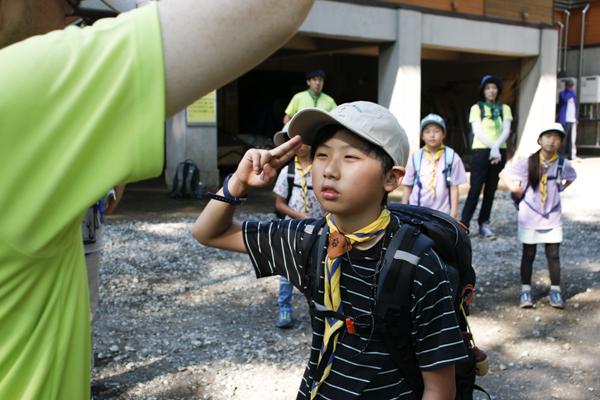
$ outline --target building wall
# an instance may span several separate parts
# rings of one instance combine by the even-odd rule
[[[585,19],[584,46],[589,45],[595,45],[600,44],[600,2],[592,2],[586,14]],[[582,14],[583,8],[575,8],[570,10],[569,24],[569,28],[567,36],[567,47],[579,46],[581,42],[581,30]],[[566,15],[564,12],[556,11],[554,13],[554,20],[559,21],[566,25]]]
[[[553,0],[459,0],[455,1],[447,0],[383,0],[388,2],[431,9],[496,18],[522,22],[552,24],[553,14]]]

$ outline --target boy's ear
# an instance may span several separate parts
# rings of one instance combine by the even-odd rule
[[[405,168],[398,166],[394,166],[386,175],[384,183],[384,189],[386,192],[390,192],[396,189],[400,185],[403,178],[405,174]]]

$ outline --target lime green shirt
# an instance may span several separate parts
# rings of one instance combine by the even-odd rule
[[[90,398],[90,322],[88,289],[80,223],[86,209],[115,185],[159,175],[163,166],[165,91],[163,54],[157,7],[153,4],[115,18],[101,20],[92,27],[81,29],[75,27],[32,38],[0,50],[0,128],[0,168],[2,175],[0,234],[0,399],[53,400],[86,400]]]
[[[292,99],[289,104],[284,113],[292,117],[299,111],[306,108],[313,108],[315,107],[326,111],[330,111],[337,106],[333,98],[322,92],[321,93],[317,100],[316,106],[311,94],[306,89],[305,91],[297,93]]]
[[[485,117],[481,119],[481,111],[479,105],[477,103],[471,107],[469,119],[469,123],[476,121],[481,121],[483,133],[494,143],[496,142],[501,135],[503,127],[503,120],[499,122],[499,128],[497,131],[495,121],[489,117],[491,117],[491,108],[485,104],[483,105],[484,109]],[[512,112],[508,105],[502,105],[503,109],[503,119],[513,120]],[[484,144],[475,136],[473,139],[472,149],[484,149],[489,148]],[[507,143],[503,143],[500,148],[505,149]]]

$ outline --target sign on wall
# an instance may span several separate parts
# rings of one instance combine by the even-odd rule
[[[186,118],[187,116],[187,125],[216,125],[216,91],[212,91],[187,107]]]

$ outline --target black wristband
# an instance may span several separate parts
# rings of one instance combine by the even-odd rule
[[[233,174],[229,174],[226,178],[224,182],[223,187],[224,196],[221,196],[214,193],[208,192],[206,196],[215,200],[225,202],[231,205],[238,205],[246,201],[246,198],[241,198],[232,196],[228,189],[228,184],[229,180]]]

